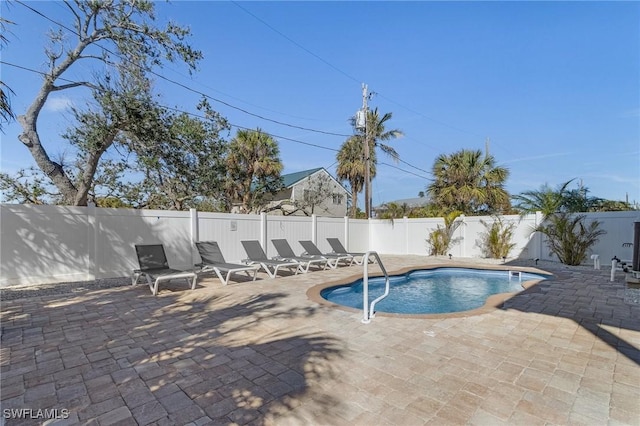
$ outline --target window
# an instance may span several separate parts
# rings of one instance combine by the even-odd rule
[[[343,196],[339,194],[332,194],[333,204],[336,205],[341,205],[342,203]]]

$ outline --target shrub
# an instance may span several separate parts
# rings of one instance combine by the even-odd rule
[[[464,222],[456,220],[462,213],[458,211],[455,211],[444,216],[445,226],[443,227],[438,225],[436,229],[430,232],[426,240],[429,246],[429,255],[446,255],[449,248],[453,241],[452,239],[454,231]]]
[[[577,215],[573,216],[567,213],[556,213],[549,216],[536,230],[546,236],[548,245],[551,252],[556,255],[563,264],[570,265],[579,265],[585,260],[590,247],[598,241],[599,236],[606,234],[606,231],[599,229],[600,221],[593,221],[587,227],[585,224],[585,215]]]
[[[481,234],[481,247],[486,257],[498,259],[508,257],[509,253],[516,244],[511,242],[516,224],[512,222],[510,223],[504,223],[500,217],[495,217],[493,223],[489,224],[482,220],[480,222],[485,226],[486,232]]]

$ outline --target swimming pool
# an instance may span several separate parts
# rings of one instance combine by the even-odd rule
[[[437,268],[426,270],[415,270],[402,275],[390,276],[391,291],[388,296],[376,305],[376,312],[400,314],[431,314],[461,312],[475,309],[483,306],[489,297],[496,294],[519,292],[523,290],[522,283],[526,281],[537,281],[546,279],[546,276],[527,272],[521,272],[521,279],[516,276],[509,278],[508,270],[485,270],[465,268]],[[321,297],[330,302],[340,305],[358,309],[363,309],[363,283],[361,279],[352,283],[326,288],[320,292]],[[384,293],[385,285],[384,277],[369,278],[369,297],[370,301]]]

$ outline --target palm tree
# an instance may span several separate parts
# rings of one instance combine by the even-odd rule
[[[483,155],[480,150],[462,150],[450,155],[441,154],[436,160],[432,169],[435,181],[426,188],[434,203],[446,211],[458,210],[466,214],[490,214],[507,211],[510,209],[509,195],[503,187],[509,174],[508,168],[496,166],[494,157],[489,155]]]
[[[567,192],[567,186],[574,180],[572,179],[560,185],[554,190],[546,183],[536,190],[525,191],[512,197],[517,203],[514,207],[519,210],[522,214],[533,213],[540,211],[545,219],[552,214],[559,212],[565,203]]]
[[[240,202],[242,211],[246,213],[250,212],[258,206],[266,194],[277,192],[282,186],[280,176],[283,166],[279,156],[279,149],[277,141],[267,134],[262,132],[259,128],[255,130],[239,130],[229,145],[229,150],[226,160],[228,176],[225,186],[229,198],[233,201]]]
[[[363,188],[365,184],[365,166],[366,162],[364,156],[364,132],[360,131],[345,141],[337,155],[338,164],[337,173],[339,179],[350,181],[352,196],[351,217],[355,217],[357,209],[357,195]],[[370,179],[376,176],[377,159],[375,147],[379,147],[386,154],[397,160],[400,156],[391,146],[380,142],[398,138],[404,134],[399,129],[386,130],[385,125],[392,117],[392,113],[385,113],[381,118],[377,109],[367,111],[367,120],[366,125],[370,156]],[[350,120],[355,129],[356,120],[353,116]]]
[[[373,110],[368,110],[366,123],[367,137],[370,144],[370,152],[373,152],[375,147],[379,147],[386,154],[390,156],[395,160],[399,159],[399,156],[395,149],[388,145],[381,143],[382,142],[398,138],[404,135],[400,129],[385,130],[386,123],[393,117],[391,111],[386,113],[380,118],[377,107]],[[350,120],[355,129],[355,116]],[[359,136],[363,136],[361,131]]]
[[[338,178],[349,182],[351,188],[352,198],[350,217],[355,218],[357,213],[357,209],[358,193],[361,192],[364,186],[365,174],[365,167],[363,143],[361,138],[357,136],[352,136],[342,145],[337,155],[338,166],[336,172]],[[375,161],[371,161],[371,175],[375,177],[376,171]],[[372,152],[371,159],[375,160],[375,152]]]

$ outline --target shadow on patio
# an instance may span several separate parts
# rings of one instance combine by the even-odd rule
[[[626,339],[633,338],[634,333],[625,333],[629,331],[636,332],[640,331],[640,304],[630,300],[627,293],[632,291],[619,275],[614,283],[609,281],[608,271],[603,270],[569,269],[571,268],[559,269],[565,265],[561,265],[554,272],[557,278],[542,282],[518,294],[504,303],[501,309],[512,309],[527,313],[535,313],[565,318],[571,320],[628,359],[640,366],[640,342],[632,342]],[[566,344],[579,347],[581,342],[573,341]]]
[[[329,423],[329,413],[340,409],[341,402],[333,399],[328,392],[312,396],[310,384],[332,377],[332,360],[341,356],[342,349],[339,342],[305,325],[305,319],[314,314],[316,307],[291,308],[280,302],[287,295],[275,292],[261,295],[213,295],[206,291],[186,291],[177,283],[174,290],[154,298],[141,288],[116,288],[73,295],[50,296],[2,303],[2,409],[17,408],[45,409],[56,408],[70,410],[72,419],[84,423],[96,418],[97,423],[133,420],[140,424],[162,421],[182,425],[196,420],[244,424],[276,423],[280,412],[290,415],[297,402],[296,395],[306,394],[309,407],[298,413],[312,413],[314,422]],[[7,424],[24,423],[7,419]],[[310,421],[300,417],[301,424]]]

